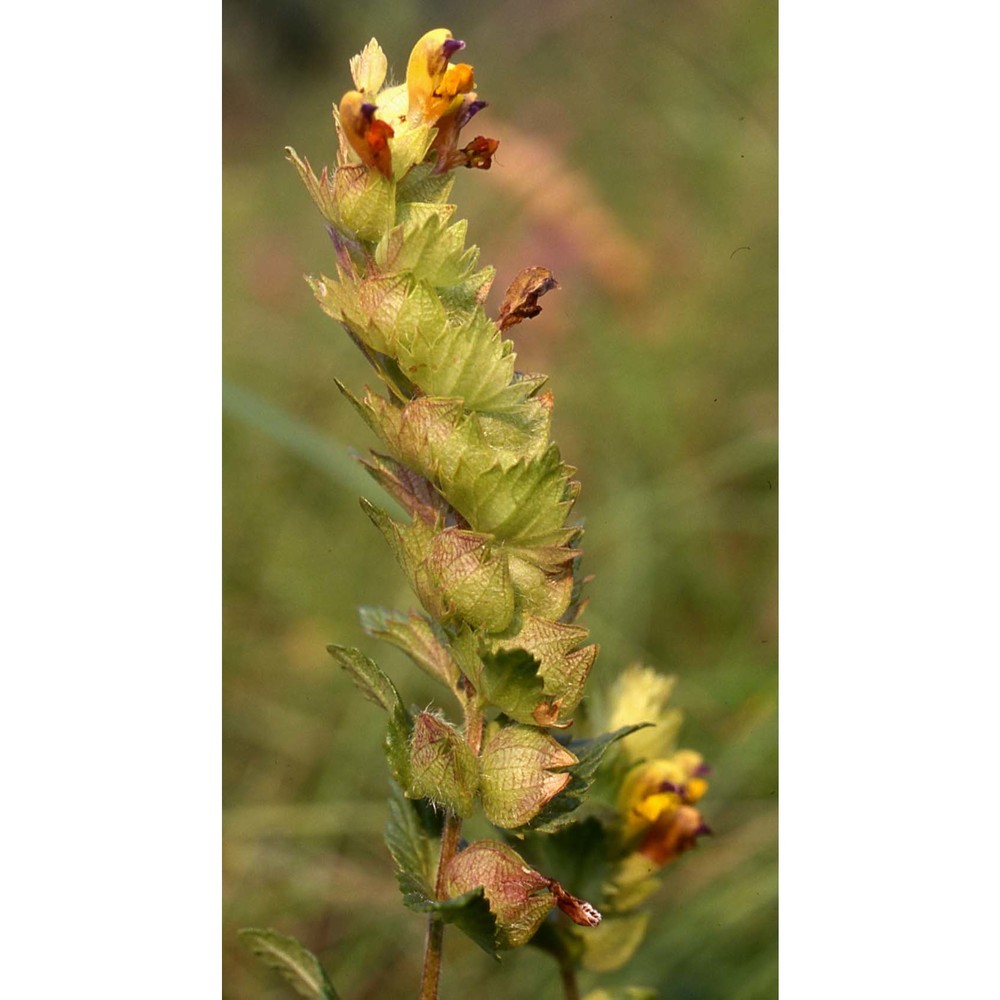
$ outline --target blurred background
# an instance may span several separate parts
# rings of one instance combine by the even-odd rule
[[[665,872],[648,938],[622,972],[582,978],[581,988],[628,983],[656,987],[664,998],[755,1000],[777,996],[777,4],[771,0],[439,3],[410,0],[225,0],[223,57],[224,531],[224,996],[233,1000],[288,997],[287,987],[240,946],[235,933],[242,926],[272,927],[300,939],[320,956],[345,1000],[416,995],[425,921],[402,906],[383,839],[387,776],[380,748],[382,719],[325,653],[325,643],[357,645],[383,665],[409,702],[424,705],[441,692],[396,651],[365,638],[356,620],[356,605],[416,606],[386,546],[359,509],[357,497],[379,493],[348,455],[375,442],[333,385],[336,376],[356,391],[374,378],[342,330],[317,308],[301,274],[332,269],[332,250],[321,219],[281,150],[289,143],[316,165],[336,159],[331,107],[351,85],[347,61],[375,34],[388,56],[393,82],[402,81],[410,48],[423,31],[445,25],[468,44],[462,58],[475,66],[479,96],[491,103],[469,129],[501,140],[491,171],[461,171],[452,196],[485,263],[499,270],[488,310],[495,314],[507,285],[525,265],[548,265],[562,286],[544,298],[542,315],[511,330],[522,370],[546,372],[556,399],[553,435],[584,486],[574,513],[586,521],[584,567],[595,576],[583,621],[603,648],[590,683],[604,689],[629,662],[641,661],[680,678],[673,701],[687,713],[681,742],[702,752],[715,770],[703,810],[715,834]],[[560,997],[556,964],[529,948],[493,963],[464,937],[447,933],[442,997]]]

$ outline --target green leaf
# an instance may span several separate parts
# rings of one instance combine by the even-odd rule
[[[410,739],[413,727],[412,718],[404,706],[393,683],[373,661],[356,649],[330,645],[326,649],[349,674],[356,685],[369,700],[383,708],[390,716],[383,747],[391,770],[396,780],[405,788],[411,788]]]
[[[336,645],[328,645],[327,650],[351,677],[355,684],[369,700],[391,713],[401,702],[398,692],[390,679],[372,660],[356,649],[343,647]]]
[[[609,972],[624,966],[632,957],[644,938],[650,915],[647,911],[635,913],[607,916],[598,928],[588,929],[587,935],[581,935],[584,945],[582,964],[588,970],[598,972]]]
[[[245,928],[238,932],[241,940],[254,954],[269,966],[279,972],[282,976],[295,990],[299,996],[313,1000],[339,1000],[338,995],[317,958],[296,940],[269,929]]]
[[[408,901],[407,905],[413,910],[438,914],[445,923],[454,925],[492,957],[499,961],[497,941],[496,919],[486,899],[483,887],[479,886],[449,900],[436,900],[425,895],[421,901]]]
[[[380,638],[400,648],[412,659],[414,663],[431,676],[452,688],[456,685],[459,675],[458,670],[448,650],[444,634],[436,622],[413,612],[408,614],[374,607],[363,607],[358,610],[362,626],[368,635]]]
[[[385,834],[386,843],[397,867],[397,878],[407,906],[416,909],[419,903],[433,894],[431,887],[435,884],[438,850],[443,815],[425,801],[407,799],[398,784],[392,782],[389,803],[389,814]]]

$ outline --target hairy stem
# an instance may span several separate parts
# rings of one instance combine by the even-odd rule
[[[436,914],[432,914],[428,920],[421,985],[420,1000],[437,1000],[441,967],[444,925],[443,920]],[[462,818],[453,813],[447,812],[442,834],[435,889],[435,898],[445,899],[445,872],[458,847],[462,825]],[[464,704],[465,714],[465,732],[466,740],[474,753],[478,756],[481,749],[483,729],[483,714],[476,702],[474,692],[469,692]]]

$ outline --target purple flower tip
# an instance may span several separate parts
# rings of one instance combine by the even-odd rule
[[[668,781],[661,781],[657,789],[661,792],[667,791],[672,793],[680,794],[681,789],[673,783]]]
[[[465,47],[465,42],[457,39],[448,39],[443,42],[442,47],[446,58],[450,59],[453,54]]]
[[[696,776],[703,777],[708,775],[712,773],[712,768],[708,765],[703,763],[699,766],[695,772]]]
[[[362,103],[360,110],[366,120],[370,120],[373,116],[377,108],[377,105],[367,102]]]
[[[695,836],[706,835],[713,835],[713,831],[707,823],[702,822],[698,828],[695,832]]]
[[[458,127],[460,129],[480,111],[484,108],[488,106],[488,102],[481,100],[476,100],[467,103],[459,114]]]

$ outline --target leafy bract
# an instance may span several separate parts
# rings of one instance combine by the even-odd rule
[[[317,958],[294,938],[283,935],[271,929],[246,928],[238,931],[241,941],[266,964],[277,971],[295,990],[299,996],[311,1000],[339,1000],[337,993]]]
[[[547,804],[528,825],[529,829],[549,833],[560,829],[573,822],[573,814],[582,804],[594,780],[598,768],[605,754],[612,745],[629,734],[648,725],[648,723],[622,727],[610,733],[606,733],[592,739],[569,742],[568,749],[577,756],[578,762],[565,769],[571,777],[564,790]]]

